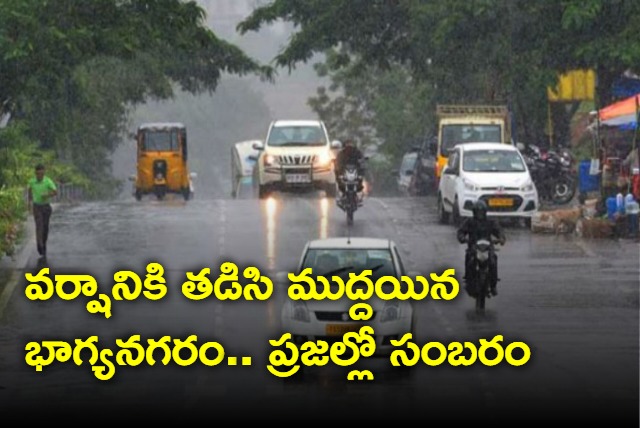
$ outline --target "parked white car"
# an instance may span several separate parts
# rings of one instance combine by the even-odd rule
[[[539,210],[539,198],[525,161],[517,147],[499,143],[460,143],[452,149],[438,186],[438,215],[441,223],[449,223],[450,216],[454,224],[458,225],[463,217],[471,217],[473,204],[478,200],[483,200],[487,204],[489,217],[524,219],[525,225],[530,228],[532,216]]]
[[[335,151],[341,148],[341,143],[337,141],[331,142],[325,124],[319,120],[279,120],[271,123],[264,142],[253,143],[253,148],[260,151],[255,172],[255,186],[260,199],[265,198],[275,191],[284,192],[319,190],[324,190],[328,196],[335,197],[337,190],[334,169]]]
[[[372,319],[365,321],[354,321],[349,316],[349,310],[356,302],[344,297],[338,300],[294,300],[287,297],[282,308],[281,319],[283,331],[291,333],[295,342],[300,343],[308,341],[324,340],[330,344],[341,340],[344,333],[358,330],[365,325],[373,327],[376,344],[376,356],[389,355],[394,348],[389,340],[398,340],[406,333],[414,333],[414,316],[413,303],[409,300],[382,300],[374,295],[367,303],[374,309]],[[372,269],[371,279],[375,282],[376,278],[387,275],[400,279],[401,275],[417,276],[417,273],[406,273],[397,246],[393,241],[386,239],[359,237],[336,237],[309,241],[304,248],[297,272],[301,272],[306,268],[312,268],[312,277],[323,276],[330,280],[333,275],[339,276],[347,283],[350,273],[360,274],[365,269]],[[318,283],[321,291],[323,286]]]

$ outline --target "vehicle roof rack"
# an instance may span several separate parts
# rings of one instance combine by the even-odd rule
[[[508,112],[507,106],[501,105],[451,105],[448,104],[444,105],[436,105],[436,112],[438,116],[449,116],[472,115],[495,116],[504,117]]]

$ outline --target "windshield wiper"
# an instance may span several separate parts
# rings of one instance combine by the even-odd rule
[[[291,142],[287,142],[277,145],[281,147],[292,146],[304,146],[309,145],[305,142],[289,141]]]
[[[344,267],[338,268],[322,274],[322,275],[319,276],[323,276],[325,277],[338,274],[354,268],[354,266],[346,266]]]
[[[319,276],[323,276],[325,277],[334,275],[345,272],[345,271],[349,270],[354,269],[354,266],[345,266],[347,267],[342,267],[325,273]],[[365,270],[369,269],[373,272],[372,273],[376,271],[384,266],[384,264],[379,264],[375,266],[374,267],[365,269]]]

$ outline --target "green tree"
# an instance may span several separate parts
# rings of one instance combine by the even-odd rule
[[[405,67],[398,64],[391,65],[386,70],[373,66],[363,71],[364,63],[353,61],[349,67],[335,67],[340,55],[334,51],[327,53],[327,61],[315,65],[316,72],[322,77],[329,76],[332,82],[329,87],[318,87],[317,96],[310,98],[309,104],[328,125],[332,131],[332,135],[339,139],[354,137],[360,141],[363,146],[380,146],[379,151],[394,160],[398,160],[404,152],[432,130],[433,122],[428,115],[432,101],[429,87],[422,82],[416,82]]]
[[[640,3],[633,0],[541,0],[533,2],[522,0],[455,0],[444,2],[417,0],[359,0],[311,1],[276,0],[257,9],[237,27],[241,33],[257,30],[263,25],[282,19],[292,22],[298,29],[288,44],[273,60],[280,67],[290,67],[332,47],[341,47],[344,56],[341,64],[347,66],[354,55],[367,64],[383,68],[395,63],[405,64],[410,69],[415,80],[430,82],[435,102],[450,103],[509,103],[517,119],[517,138],[536,141],[543,139],[547,112],[546,103],[546,87],[556,83],[559,73],[576,68],[593,68],[597,70],[599,103],[604,106],[610,99],[611,82],[625,70],[640,68],[640,41],[636,35],[640,17]]]
[[[258,64],[236,47],[218,38],[206,26],[204,10],[193,1],[163,0],[97,0],[89,2],[80,0],[26,0],[22,1],[0,0],[0,114],[27,121],[29,136],[40,143],[42,148],[51,149],[64,161],[71,161],[95,183],[108,183],[108,155],[120,141],[119,136],[129,108],[150,98],[165,99],[172,97],[176,88],[191,93],[214,92],[221,76],[225,73],[241,75],[255,73],[266,79],[272,79],[272,69]]]

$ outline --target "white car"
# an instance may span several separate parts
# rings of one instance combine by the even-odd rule
[[[454,224],[458,225],[463,217],[471,217],[473,204],[478,200],[484,200],[488,208],[487,214],[492,217],[520,219],[524,219],[525,225],[530,228],[532,216],[539,210],[539,197],[525,161],[516,146],[498,143],[466,143],[456,145],[451,151],[438,186],[438,215],[441,223],[448,223],[451,216]]]
[[[319,120],[279,120],[271,123],[264,143],[260,142],[252,146],[260,152],[256,166],[255,183],[257,192],[260,199],[265,198],[274,191],[297,191],[324,190],[328,196],[335,197],[337,190],[334,169],[335,151],[341,148],[341,143],[337,141],[331,142],[325,124]]]
[[[253,188],[252,177],[255,164],[259,154],[258,150],[254,149],[253,145],[257,143],[261,143],[261,140],[247,140],[234,143],[231,149],[231,197],[240,199],[253,196]]]
[[[324,340],[331,344],[341,340],[344,333],[359,330],[364,324],[373,327],[376,344],[376,356],[389,355],[394,348],[389,340],[398,340],[406,333],[414,333],[414,310],[412,300],[383,300],[376,297],[375,292],[373,297],[367,301],[373,310],[372,319],[365,321],[355,321],[349,318],[349,310],[356,302],[345,297],[338,300],[294,300],[286,297],[282,308],[281,319],[283,331],[291,333],[295,342],[299,344],[308,341]],[[333,275],[340,276],[346,283],[350,273],[360,274],[364,269],[372,269],[372,281],[382,276],[389,275],[399,278],[403,275],[412,275],[405,272],[398,249],[393,241],[385,239],[358,237],[341,237],[339,238],[327,238],[309,241],[304,248],[297,272],[301,272],[308,267],[312,268],[312,277],[323,276],[330,280]],[[316,281],[321,292],[323,286]]]

